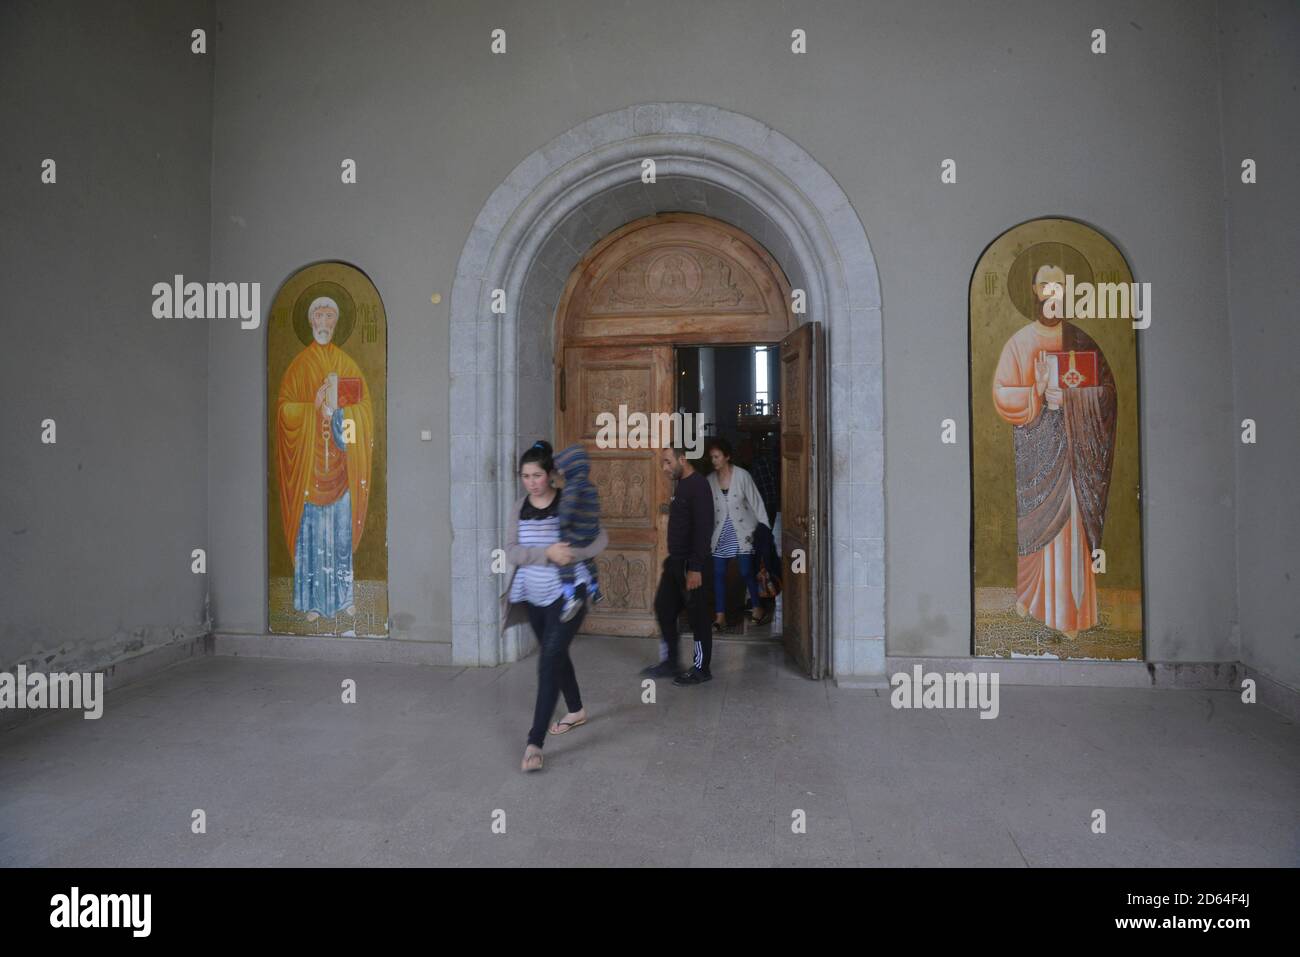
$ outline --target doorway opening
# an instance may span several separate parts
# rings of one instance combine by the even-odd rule
[[[668,551],[668,519],[672,485],[659,462],[662,445],[655,436],[648,444],[633,424],[638,415],[657,417],[694,404],[718,434],[762,440],[766,457],[779,462],[780,529],[771,567],[780,569],[780,639],[799,670],[817,679],[826,676],[830,659],[829,468],[821,464],[827,449],[826,359],[823,326],[814,320],[796,322],[790,283],[769,252],[738,228],[697,213],[664,213],[631,222],[598,241],[571,271],[555,316],[555,448],[582,442],[591,463],[589,478],[600,494],[600,520],[611,541],[596,563],[604,600],[590,609],[581,631],[603,635],[655,637],[654,596]],[[690,373],[711,366],[714,374],[701,385]],[[698,467],[702,450],[697,441],[689,451]],[[609,421],[620,423],[611,442]]]
[[[717,440],[719,452],[725,454],[733,473],[738,469],[755,486],[761,506],[760,521],[769,528],[777,567],[769,572],[761,552],[764,541],[737,541],[738,556],[715,560],[713,584],[715,603],[716,639],[761,642],[780,641],[783,603],[779,592],[784,575],[780,565],[780,380],[779,341],[744,345],[686,345],[675,348],[676,411],[698,415],[706,441]],[[706,477],[715,471],[714,455],[708,451],[694,465]],[[719,487],[729,489],[738,481],[730,475]]]

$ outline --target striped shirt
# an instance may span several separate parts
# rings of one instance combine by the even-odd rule
[[[549,563],[534,565],[522,565],[517,568],[509,596],[510,602],[526,602],[539,607],[547,607],[562,596],[559,566]],[[527,547],[545,547],[560,541],[559,501],[561,497],[558,491],[555,498],[545,509],[535,509],[525,497],[518,524],[518,544]],[[576,562],[574,584],[591,582],[584,562]],[[523,518],[526,513],[532,517]]]
[[[738,539],[732,522],[728,513],[721,530],[717,546],[713,553],[714,557],[726,558],[735,557],[740,553]],[[729,489],[720,489],[723,495],[727,495]]]

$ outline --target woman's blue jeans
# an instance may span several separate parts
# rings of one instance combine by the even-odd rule
[[[761,601],[753,554],[740,554],[736,557],[739,561],[741,575],[745,582],[754,608],[760,607]],[[727,565],[731,558],[713,556],[715,612],[721,615],[725,610],[725,584]]]

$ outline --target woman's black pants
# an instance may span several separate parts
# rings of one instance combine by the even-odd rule
[[[548,606],[527,605],[530,623],[540,645],[538,664],[538,688],[532,727],[528,735],[528,743],[542,747],[561,692],[569,712],[578,712],[582,707],[580,693],[569,651],[569,647],[588,610],[585,604],[570,622],[561,622],[560,615],[565,600],[562,596]]]

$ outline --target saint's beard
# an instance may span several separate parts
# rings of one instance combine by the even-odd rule
[[[1042,325],[1049,327],[1055,327],[1063,321],[1063,315],[1053,316],[1048,316],[1043,306],[1045,304],[1040,304],[1038,320]]]

